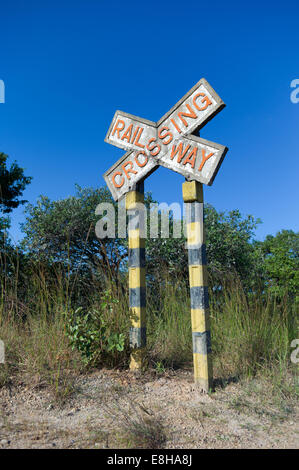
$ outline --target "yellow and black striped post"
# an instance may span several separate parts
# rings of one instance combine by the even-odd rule
[[[136,190],[128,192],[126,196],[126,207],[129,221],[128,232],[128,239],[129,244],[128,251],[129,279],[129,300],[131,325],[130,330],[130,343],[131,351],[130,370],[140,370],[144,365],[146,341],[146,294],[145,271],[145,252],[144,215],[143,211],[144,193],[144,184],[141,183],[136,186]]]
[[[194,381],[197,386],[206,393],[212,388],[213,377],[211,351],[208,290],[207,281],[206,250],[204,230],[203,201],[203,188],[201,183],[194,181],[186,181],[183,185],[183,198],[185,205],[186,213],[189,274],[191,305],[192,338],[193,346]]]

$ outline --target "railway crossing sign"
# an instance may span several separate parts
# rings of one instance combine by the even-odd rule
[[[197,133],[205,124],[224,108],[225,104],[205,79],[201,79],[187,94],[156,123],[117,110],[104,140],[127,151],[103,176],[114,199],[118,200],[126,193],[126,208],[130,219],[135,217],[135,227],[128,228],[129,301],[131,322],[130,333],[131,359],[130,370],[141,369],[144,365],[146,341],[146,284],[145,261],[145,238],[141,231],[142,217],[137,204],[144,202],[144,180],[161,165],[183,175],[187,181],[183,183],[183,198],[186,210],[187,236],[193,350],[194,383],[207,393],[212,387],[213,382],[207,277],[206,252],[203,212],[203,184],[211,185],[228,149],[224,146],[201,138]]]
[[[182,174],[188,180],[194,180],[204,184],[211,185],[227,151],[227,147],[205,140],[194,134],[200,130],[205,124],[224,108],[225,104],[205,79],[201,79],[187,94],[156,123],[117,110],[105,138],[106,142],[127,150],[127,153],[104,174],[104,178],[115,200],[120,198],[129,191],[139,182],[147,177],[161,165]]]

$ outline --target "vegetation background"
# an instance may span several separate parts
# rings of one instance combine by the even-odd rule
[[[97,239],[95,232],[97,217],[94,210],[100,202],[110,202],[115,205],[107,188],[83,188],[76,186],[75,196],[53,202],[46,196],[41,196],[35,205],[26,204],[26,221],[22,227],[24,238],[16,247],[9,238],[10,214],[17,205],[27,202],[21,199],[22,193],[31,178],[24,175],[24,170],[15,162],[8,166],[7,156],[3,152],[0,156],[1,262],[0,338],[5,342],[6,362],[0,368],[0,386],[22,383],[51,387],[56,397],[64,399],[73,390],[74,377],[95,368],[105,367],[128,368],[129,352],[128,282],[127,275],[127,239]],[[290,361],[292,340],[298,338],[299,234],[289,230],[283,230],[260,241],[254,241],[255,228],[260,221],[251,215],[242,216],[239,211],[217,212],[215,208],[207,204],[205,210],[212,338],[215,384],[223,386],[230,381],[246,377],[261,376],[270,382],[280,397],[298,396],[298,367]],[[146,239],[147,273],[147,320],[149,365],[160,374],[169,368],[192,366],[190,306],[185,239]],[[153,201],[149,192],[145,197],[148,205]]]

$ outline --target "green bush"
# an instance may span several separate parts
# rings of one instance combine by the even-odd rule
[[[103,357],[111,356],[112,362],[119,352],[124,352],[126,336],[124,332],[116,331],[116,326],[113,321],[113,316],[115,320],[115,311],[116,307],[119,302],[117,299],[113,299],[110,291],[106,290],[102,295],[100,304],[98,309],[94,309],[85,313],[81,307],[71,311],[66,314],[66,333],[70,341],[72,349],[77,349],[81,354],[83,361],[86,365],[98,365]]]

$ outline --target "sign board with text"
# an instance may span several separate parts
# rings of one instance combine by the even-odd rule
[[[193,134],[197,132],[225,106],[221,99],[205,79],[201,79],[187,94],[156,123],[119,111],[115,114],[105,139],[106,142],[127,150],[126,154],[104,174],[104,178],[115,200],[117,200],[133,188],[139,182],[147,177],[161,165],[179,173],[189,180],[195,180],[211,186],[227,150],[226,147],[203,139]]]

